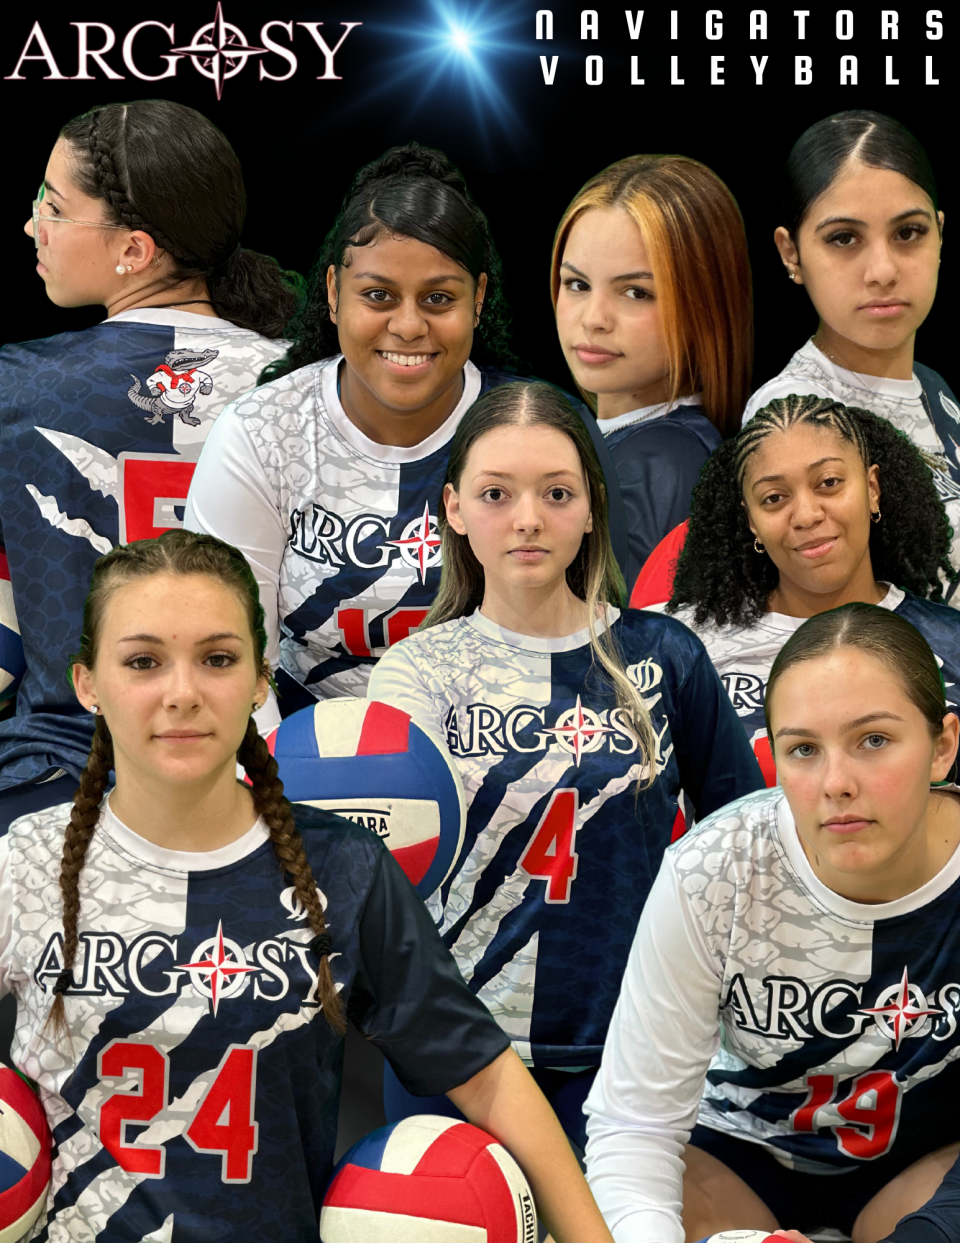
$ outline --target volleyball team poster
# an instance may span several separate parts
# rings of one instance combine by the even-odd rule
[[[917,342],[921,358],[956,384],[949,286],[956,270],[950,239],[956,192],[956,53],[960,14],[920,6],[730,5],[581,6],[522,0],[277,0],[269,5],[238,0],[157,0],[149,6],[84,0],[83,4],[16,7],[2,19],[0,95],[6,137],[2,210],[4,246],[4,342],[87,326],[103,317],[101,308],[62,310],[48,302],[22,227],[58,131],[67,119],[98,103],[163,96],[195,107],[221,127],[241,157],[250,201],[243,245],[274,255],[283,266],[306,273],[356,169],[392,145],[412,140],[444,150],[464,173],[471,192],[488,216],[503,262],[516,351],[535,374],[570,385],[555,337],[548,291],[549,247],[563,208],[587,178],[618,158],[637,153],[678,153],[701,160],[726,180],[744,214],[753,265],[757,343],[754,386],[775,374],[816,324],[807,295],[789,284],[771,239],[779,220],[780,174],[789,148],[807,125],[833,112],[859,106],[887,112],[912,129],[931,155],[946,223],[939,299]],[[187,184],[194,171],[171,162],[164,175]]]

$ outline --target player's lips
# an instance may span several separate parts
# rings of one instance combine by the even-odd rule
[[[526,545],[511,549],[509,555],[515,559],[522,562],[536,562],[540,560],[548,554],[548,550],[541,546],[533,545]]]
[[[825,537],[821,536],[793,548],[807,559],[815,559],[825,555],[832,550],[840,536]]]
[[[428,372],[438,354],[434,352],[407,352],[376,350],[379,358],[389,370],[396,374],[411,377],[419,376]]]
[[[842,834],[858,832],[876,822],[866,818],[854,815],[845,815],[831,818],[821,823],[823,828],[831,832]]]
[[[897,298],[893,299],[875,299],[861,305],[858,309],[867,313],[871,318],[884,318],[896,316],[908,307],[909,303],[902,299]]]
[[[181,743],[193,741],[213,736],[208,732],[203,732],[195,730],[171,730],[153,735],[154,738],[175,743]]]
[[[621,353],[613,351],[601,346],[589,343],[578,343],[573,346],[573,351],[581,362],[589,366],[603,365],[623,356]]]

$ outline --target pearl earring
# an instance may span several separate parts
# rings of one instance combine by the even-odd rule
[[[93,714],[97,714],[99,710],[99,706],[96,704],[91,704],[88,710]]]
[[[123,275],[127,269],[121,264],[117,264],[115,270],[118,275]]]

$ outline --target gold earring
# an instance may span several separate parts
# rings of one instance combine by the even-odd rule
[[[760,543],[758,537],[755,537],[754,542],[754,547],[755,551],[759,554],[763,554],[766,550],[764,545]]]
[[[879,509],[876,511],[871,511],[871,523],[878,524],[881,520],[881,513]]]

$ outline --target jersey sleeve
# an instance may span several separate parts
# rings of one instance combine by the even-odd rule
[[[625,507],[629,540],[629,557],[625,576],[627,583],[632,584],[655,547],[674,528],[688,518],[692,491],[698,481],[701,469],[710,456],[707,448],[688,430],[665,419],[657,419],[641,426],[619,442],[609,445]]]
[[[240,415],[232,405],[221,413],[208,434],[190,485],[184,519],[185,529],[211,534],[240,549],[253,569],[264,610],[267,635],[267,657],[274,668],[279,664],[279,576],[287,535],[280,514],[277,497]]]
[[[377,661],[368,684],[368,698],[385,702],[406,712],[421,726],[440,738],[444,737],[441,703],[430,691],[420,673],[413,655],[415,640],[404,639],[390,649]]]
[[[960,1238],[960,1158],[944,1177],[939,1187],[930,1200],[917,1211],[901,1219],[892,1232],[882,1243],[947,1243]]]
[[[668,853],[647,899],[629,958],[604,1049],[601,1066],[584,1107],[587,1117],[587,1181],[616,1243],[683,1243],[682,1206],[683,1151],[696,1120],[708,1066],[719,1045],[720,974],[707,948]]]
[[[687,633],[696,652],[678,690],[676,714],[670,723],[683,790],[692,802],[698,822],[738,797],[765,788],[765,781],[747,736],[703,644],[691,631]]]
[[[507,1049],[511,1043],[481,1002],[470,992],[422,902],[392,856],[383,849],[360,923],[360,960],[347,1009],[360,1031],[382,1050],[404,1087],[415,1096],[441,1094],[465,1083]]]

